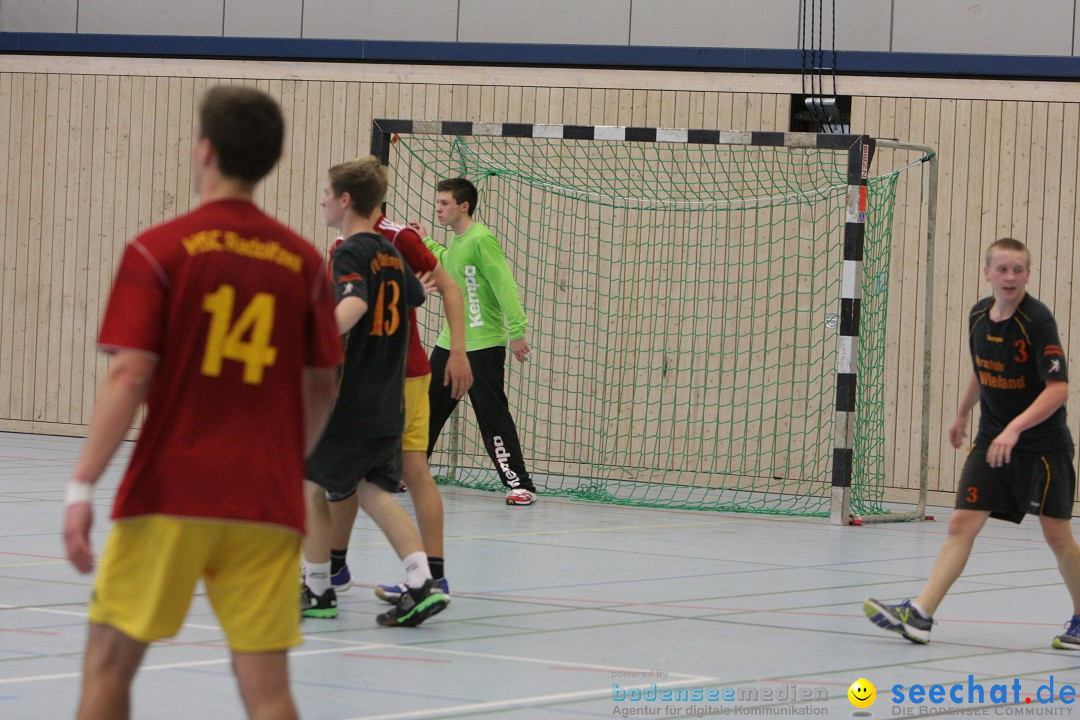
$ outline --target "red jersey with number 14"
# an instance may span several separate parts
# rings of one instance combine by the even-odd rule
[[[341,361],[342,348],[333,313],[334,301],[321,257],[308,242],[245,200],[209,202],[191,213],[144,232],[127,246],[108,304],[98,342],[103,351],[134,350],[158,357],[159,365],[147,397],[148,413],[114,506],[113,518],[153,514],[259,522],[304,530],[304,412],[302,379],[304,367],[333,367]]]

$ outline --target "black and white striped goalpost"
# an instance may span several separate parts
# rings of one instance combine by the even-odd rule
[[[865,135],[798,133],[763,131],[731,131],[608,126],[601,126],[375,119],[372,126],[371,152],[387,166],[393,135],[425,134],[527,138],[788,147],[846,151],[848,184],[843,244],[843,268],[835,390],[835,439],[831,477],[832,490],[830,516],[832,524],[848,524],[851,512],[858,371],[861,288],[867,202],[867,180],[876,145],[875,139]]]
[[[832,475],[832,493],[830,509],[831,524],[847,524],[851,513],[851,488],[853,479],[855,426],[855,414],[857,405],[858,363],[861,295],[867,199],[867,179],[875,145],[873,139],[866,136],[851,136],[852,141],[848,149],[846,214],[845,218],[841,291],[841,310],[838,325],[839,333],[836,371],[835,436]]]

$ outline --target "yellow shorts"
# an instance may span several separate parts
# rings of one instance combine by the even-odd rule
[[[147,643],[176,635],[186,617],[197,582],[202,578],[209,600],[225,632],[231,650],[242,652],[277,652],[301,643],[298,578],[301,536],[290,529],[267,525],[150,515],[118,521],[111,530],[98,568],[89,613],[89,621],[114,627],[135,640]]]
[[[428,447],[430,408],[430,403],[428,394],[431,377],[431,373],[421,376],[406,378],[404,390],[405,402],[405,427],[402,438],[402,452],[417,451],[426,452]]]

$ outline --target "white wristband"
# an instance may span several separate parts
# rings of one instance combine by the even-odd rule
[[[76,480],[70,480],[67,486],[65,501],[67,505],[91,501],[92,487],[90,483],[83,482]]]

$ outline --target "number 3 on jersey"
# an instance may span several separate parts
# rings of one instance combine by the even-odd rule
[[[275,298],[271,293],[257,292],[234,323],[235,287],[222,283],[215,292],[207,294],[204,298],[203,310],[211,314],[211,318],[201,370],[203,374],[212,377],[220,376],[225,359],[244,362],[243,381],[248,384],[258,385],[262,382],[265,368],[274,365],[277,349],[269,345],[274,322]],[[249,339],[245,341],[244,336],[249,333]]]

